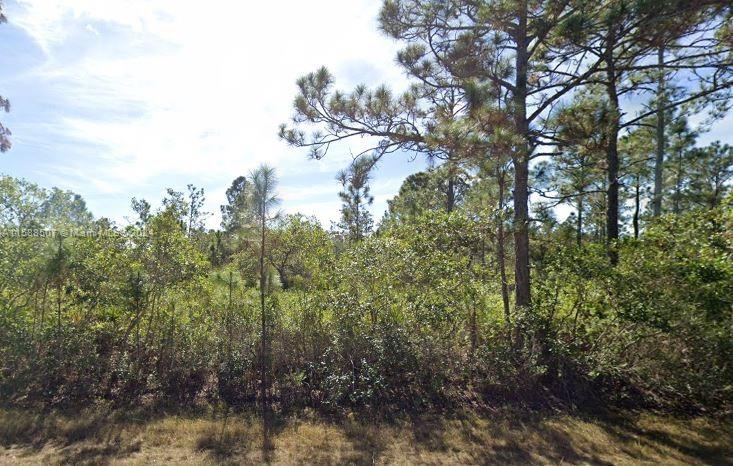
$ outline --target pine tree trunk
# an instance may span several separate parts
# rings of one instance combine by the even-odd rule
[[[577,245],[580,246],[582,245],[582,238],[583,216],[583,196],[579,194],[578,198],[577,211],[577,226],[576,237]]]
[[[450,172],[449,176],[446,197],[446,213],[450,213],[453,211],[455,203],[455,180],[454,175]]]
[[[606,160],[607,164],[607,184],[606,229],[606,240],[608,257],[614,266],[618,261],[618,252],[616,248],[619,232],[618,220],[619,212],[619,188],[618,171],[619,167],[618,152],[618,137],[620,122],[620,114],[618,93],[616,84],[618,77],[616,73],[613,52],[615,44],[614,32],[610,32],[605,59],[607,70],[607,79],[606,88],[610,109],[610,120],[608,124]]]
[[[361,240],[361,228],[360,207],[360,203],[356,201],[355,206],[355,211],[354,234],[354,240],[357,241]]]
[[[265,289],[266,283],[264,266],[265,238],[265,208],[263,204],[260,211],[261,217],[261,244],[259,261],[260,283],[261,324],[261,397],[263,405],[263,418],[267,416],[267,411],[269,406],[268,393],[268,364],[267,325],[265,299]]]
[[[498,198],[497,238],[497,261],[499,266],[501,285],[501,293],[506,326],[509,331],[508,333],[511,338],[511,321],[509,295],[506,270],[504,220],[503,216],[504,206],[505,174],[497,164]]]
[[[673,211],[677,215],[680,211],[680,202],[682,179],[682,166],[683,152],[680,148],[677,152],[677,170],[675,183],[675,187]]]
[[[654,170],[653,214],[655,217],[661,215],[662,207],[663,167],[666,142],[665,136],[666,132],[665,111],[664,112],[665,98],[664,52],[664,46],[660,46],[658,50],[658,65],[659,71],[657,95],[657,114],[656,137],[656,154]]]
[[[634,238],[638,240],[639,234],[639,227],[640,205],[640,177],[641,176],[637,175],[635,185],[634,211],[633,218],[633,222]]]
[[[528,61],[529,60],[527,31],[528,1],[519,1],[518,18],[515,41],[517,47],[515,64],[516,68],[515,90],[514,94],[515,130],[523,142],[513,153],[513,162],[515,170],[514,203],[515,274],[515,294],[517,307],[528,307],[531,303],[530,285],[529,242],[529,191],[528,187],[530,146],[529,127],[526,114]]]

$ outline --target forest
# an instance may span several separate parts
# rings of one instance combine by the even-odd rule
[[[379,420],[426,412],[446,416],[463,411],[519,410],[523,412],[624,410],[729,417],[733,399],[733,146],[707,137],[711,126],[724,120],[733,97],[733,10],[729,1],[583,0],[384,0],[378,19],[379,30],[402,45],[396,60],[411,84],[403,91],[372,83],[342,90],[326,66],[298,78],[291,112],[276,129],[293,163],[316,163],[353,141],[369,142],[338,175],[341,220],[328,226],[305,214],[283,214],[276,169],[265,164],[231,180],[218,229],[208,227],[204,192],[193,179],[184,192],[169,188],[162,201],[132,198],[126,225],[89,210],[81,195],[7,174],[0,177],[0,401],[5,410],[66,410],[80,407],[198,409],[227,413],[254,412],[270,420],[309,412],[323,420],[357,415]],[[407,177],[381,217],[373,215],[371,184],[383,161],[405,152],[428,161],[428,168]],[[12,130],[0,125],[0,148],[11,157]]]

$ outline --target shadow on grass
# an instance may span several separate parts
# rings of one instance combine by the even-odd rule
[[[530,412],[509,410],[500,412],[493,416],[422,417],[410,419],[413,442],[423,450],[444,453],[450,456],[457,445],[463,445],[464,455],[469,457],[472,464],[586,464],[611,465],[621,461],[656,463],[667,458],[679,464],[686,464],[691,461],[704,464],[733,465],[733,424],[705,419],[705,425],[688,426],[684,419],[670,417],[654,418],[650,427],[643,428],[638,416],[631,413],[616,414],[610,413],[580,414]]]
[[[689,424],[686,429],[664,424],[657,424],[646,427],[640,426],[638,416],[632,413],[612,414],[608,416],[594,420],[621,443],[640,445],[649,450],[655,451],[662,455],[670,451],[676,452],[705,464],[712,464],[724,466],[733,466],[733,424],[729,421],[714,421],[710,424],[693,426]],[[633,449],[625,447],[626,454],[641,456],[641,459],[650,459],[639,454],[639,449]],[[685,424],[694,422],[694,418],[678,418],[678,422]]]
[[[228,458],[246,453],[250,448],[250,444],[252,439],[249,432],[247,432],[243,429],[231,428],[226,428],[221,430],[215,428],[208,432],[204,433],[197,439],[196,444],[197,449],[208,452],[217,459],[221,459]]]
[[[366,464],[375,465],[387,447],[391,439],[383,431],[383,424],[367,420],[360,421],[349,419],[337,426],[342,430],[344,435],[351,445],[354,450],[347,460],[352,464]]]
[[[18,445],[28,447],[40,448],[46,443],[52,441],[66,445],[85,440],[97,434],[110,424],[110,420],[106,414],[96,411],[81,410],[73,413],[18,410],[13,409],[0,412],[0,445],[5,446]]]
[[[283,430],[287,425],[286,420],[272,411],[268,416],[244,415],[240,414],[232,415],[227,411],[220,419],[212,421],[212,424],[196,439],[196,449],[207,452],[217,461],[221,461],[253,454],[259,450],[261,461],[267,463],[272,461],[275,449],[274,440]]]
[[[606,465],[624,462],[655,463],[659,462],[733,465],[733,424],[706,419],[686,419],[627,412],[615,414],[545,413],[505,410],[482,414],[406,416],[388,421],[354,417],[328,421],[316,415],[310,418],[284,417],[271,412],[269,420],[251,412],[213,416],[201,412],[183,413],[131,411],[113,412],[90,408],[71,412],[36,412],[25,410],[0,410],[0,445],[28,458],[49,446],[53,447],[54,461],[63,464],[106,464],[150,448],[186,447],[187,451],[208,454],[214,462],[232,464],[270,462],[322,464],[369,464],[407,461],[418,455],[420,461],[438,464],[447,462],[478,464],[591,464]],[[171,439],[185,438],[183,443],[164,443]]]
[[[128,443],[123,443],[119,438],[115,441],[100,445],[87,446],[77,449],[66,449],[61,451],[60,455],[61,457],[59,463],[67,465],[90,464],[107,464],[114,458],[123,458],[128,456],[141,450],[141,443],[139,440]]]

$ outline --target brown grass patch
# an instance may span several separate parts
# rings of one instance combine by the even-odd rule
[[[625,413],[616,417],[589,418],[567,414],[541,415],[519,412],[500,412],[490,416],[469,415],[453,418],[429,416],[392,422],[371,422],[350,418],[337,422],[329,422],[310,416],[274,420],[265,438],[261,419],[253,415],[239,414],[222,417],[204,413],[197,415],[132,415],[128,413],[104,413],[98,410],[84,410],[73,413],[42,413],[3,409],[0,413],[0,464],[166,464],[260,464],[265,461],[275,464],[617,464],[663,463],[668,464],[733,464],[733,427],[731,423],[704,418],[680,419],[662,415]]]

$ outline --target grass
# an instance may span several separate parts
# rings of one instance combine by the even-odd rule
[[[227,419],[204,412],[189,414],[147,414],[85,410],[46,413],[9,409],[0,411],[0,464],[131,464],[259,464],[266,462],[277,464],[490,464],[706,464],[733,465],[733,423],[705,418],[678,418],[648,413],[622,413],[614,416],[590,417],[574,414],[534,414],[506,411],[480,416],[471,414],[452,418],[429,416],[385,422],[370,422],[351,417],[333,423],[305,413],[299,417],[273,420],[265,436],[260,418],[249,414],[230,415]]]

